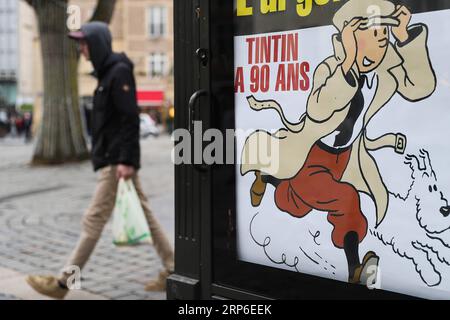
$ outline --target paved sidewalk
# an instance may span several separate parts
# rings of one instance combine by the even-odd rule
[[[96,179],[89,162],[53,167],[29,167],[27,163],[30,159],[33,146],[14,139],[0,140],[0,299],[42,299],[40,295],[33,293],[24,282],[24,275],[31,273],[57,273],[63,265],[76,243],[80,230],[81,217],[88,204],[94,190]],[[147,281],[158,274],[161,265],[153,247],[149,245],[142,245],[134,247],[117,248],[112,245],[111,225],[108,224],[92,257],[82,273],[82,290],[69,294],[68,299],[165,299],[165,293],[148,293],[144,291],[144,286]],[[174,219],[173,196],[173,167],[170,160],[171,142],[169,136],[142,140],[142,162],[141,179],[153,210],[167,231],[171,241],[174,237],[173,228]]]

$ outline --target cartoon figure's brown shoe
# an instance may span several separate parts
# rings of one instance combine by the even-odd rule
[[[266,188],[266,183],[262,181],[261,175],[261,171],[256,171],[255,174],[256,177],[254,182],[253,183],[250,191],[251,195],[251,200],[252,206],[257,207],[259,206],[263,198]]]
[[[353,277],[349,277],[349,283],[356,284],[360,284],[369,286],[370,285],[374,285],[377,279],[378,266],[379,262],[379,257],[373,252],[369,250],[364,257],[361,265],[357,267],[354,273]]]

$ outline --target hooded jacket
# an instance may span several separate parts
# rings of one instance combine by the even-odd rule
[[[90,58],[95,70],[95,74],[98,79],[98,85],[94,95],[92,120],[92,161],[95,170],[111,165],[123,164],[132,166],[136,169],[140,169],[140,155],[139,132],[140,121],[138,107],[136,101],[136,86],[133,74],[133,64],[125,54],[112,53],[112,37],[107,25],[100,22],[92,22],[85,25],[80,29],[89,48]]]

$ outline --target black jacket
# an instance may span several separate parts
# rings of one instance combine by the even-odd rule
[[[136,86],[133,74],[133,63],[123,54],[113,53],[111,48],[111,35],[106,24],[98,22],[93,22],[85,25],[81,28],[89,48],[91,61],[98,79],[98,86],[95,91],[92,118],[92,158],[94,169],[97,170],[108,165],[123,164],[130,165],[138,169],[140,168],[140,155],[139,132],[140,123],[138,106],[136,102]]]

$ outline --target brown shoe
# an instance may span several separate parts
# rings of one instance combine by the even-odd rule
[[[364,257],[361,265],[357,267],[352,278],[350,276],[348,282],[352,284],[356,284],[371,285],[375,283],[368,283],[369,277],[375,281],[376,281],[378,268],[379,258],[373,251],[368,251]],[[368,268],[375,267],[375,273]]]
[[[56,299],[62,299],[65,297],[69,290],[61,287],[59,283],[57,278],[53,276],[49,276],[29,275],[26,279],[26,281],[34,290],[43,295]]]
[[[255,175],[256,177],[254,182],[253,183],[250,191],[251,195],[251,200],[252,206],[257,207],[259,206],[263,198],[266,188],[266,183],[262,181],[261,175],[261,171],[255,171]]]
[[[165,270],[160,272],[157,278],[150,281],[149,281],[145,287],[146,292],[147,291],[165,291],[166,289],[166,285],[167,277],[171,274],[169,271]]]

